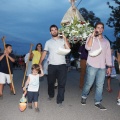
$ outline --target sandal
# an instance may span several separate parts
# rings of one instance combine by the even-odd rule
[[[4,99],[3,98],[3,95],[0,95],[0,100]]]
[[[13,90],[10,90],[10,95],[14,95],[14,94]]]
[[[106,90],[110,93],[114,90],[106,88]]]

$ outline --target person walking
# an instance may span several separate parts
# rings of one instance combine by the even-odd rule
[[[10,63],[10,68],[12,76],[13,78],[13,64],[15,61],[15,56],[11,53],[12,51],[12,45],[8,44],[5,45],[6,49],[5,48],[4,53],[0,53],[0,97],[2,100],[3,96],[3,88],[5,83],[7,82],[9,84],[10,88],[10,94],[13,94],[13,89],[12,84],[10,78],[8,67],[6,57],[8,57],[9,65]]]
[[[42,54],[42,44],[40,43],[38,43],[35,48],[36,49],[32,51],[30,57],[32,60],[32,64],[39,64],[40,59]]]
[[[87,65],[86,72],[86,79],[82,92],[81,101],[82,105],[86,105],[86,100],[89,93],[90,89],[94,82],[94,80],[96,85],[95,96],[94,101],[95,99],[95,106],[101,110],[108,110],[101,104],[102,98],[103,86],[104,84],[106,72],[106,64],[108,68],[107,70],[107,74],[110,75],[111,73],[112,62],[111,61],[111,52],[110,45],[109,41],[104,38],[102,34],[104,30],[104,24],[102,22],[98,22],[95,24],[95,28],[93,32],[88,38],[86,42],[85,47],[88,51]]]
[[[46,42],[44,50],[42,56],[40,60],[40,66],[42,65],[42,61],[43,61],[48,51],[49,53],[49,57],[48,74],[48,93],[49,97],[48,100],[52,100],[52,98],[53,98],[55,94],[54,89],[54,84],[57,78],[58,82],[58,91],[57,98],[56,102],[61,106],[63,101],[64,101],[65,86],[67,78],[67,70],[65,58],[65,55],[58,54],[58,52],[57,52],[59,48],[62,48],[69,49],[70,47],[69,43],[64,35],[63,36],[62,40],[60,37],[59,39],[58,32],[58,27],[55,25],[51,25],[50,28],[50,32],[52,36],[52,38]]]
[[[31,70],[32,68],[32,73],[30,74],[29,75],[24,87],[23,88],[23,89],[25,92],[27,88],[27,92],[28,104],[28,108],[31,109],[32,109],[32,102],[34,102],[35,111],[38,112],[39,112],[38,102],[39,92],[39,85],[40,85],[39,81],[39,77],[42,77],[44,74],[42,68],[41,70],[38,64],[33,64]]]
[[[114,50],[112,49],[111,48],[111,53],[112,65],[111,72],[110,76],[107,76],[107,86],[106,90],[110,93],[112,92],[111,83],[111,79],[116,77],[116,72],[114,64],[115,60],[118,61],[118,59],[114,56],[113,52],[114,54]]]
[[[83,89],[84,81],[85,81],[84,78],[85,80],[86,67],[86,63],[88,55],[88,52],[85,48],[85,44],[84,44],[80,46],[78,51],[80,55],[80,68],[81,66],[80,71],[80,85],[79,86],[81,90]]]

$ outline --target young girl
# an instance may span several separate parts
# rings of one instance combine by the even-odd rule
[[[35,50],[32,51],[30,55],[30,58],[32,58],[32,64],[39,64],[40,59],[42,54],[42,44],[40,43],[39,42],[36,46]]]
[[[40,68],[38,64],[33,64],[31,70],[32,68],[32,74],[29,74],[29,75],[24,87],[23,88],[24,92],[28,86],[27,92],[28,102],[28,108],[32,109],[32,102],[34,102],[35,110],[37,112],[39,112],[38,103],[39,89],[39,77],[42,77],[43,75],[43,70],[41,69]],[[38,73],[41,72],[40,74]]]
[[[112,71],[110,76],[107,76],[107,90],[110,94],[112,92],[111,83],[111,78],[112,78],[116,77],[116,73],[114,65],[114,62],[115,60],[118,61],[117,59],[113,54],[114,50],[112,49],[111,48],[111,52],[112,62]]]

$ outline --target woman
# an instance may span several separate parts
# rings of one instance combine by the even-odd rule
[[[36,46],[35,50],[32,51],[31,56],[32,60],[32,64],[39,64],[40,59],[42,54],[42,44],[40,43],[39,42]]]

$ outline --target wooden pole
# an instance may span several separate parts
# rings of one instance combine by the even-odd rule
[[[33,44],[30,44],[29,56],[26,64],[26,68],[24,74],[23,80],[22,83],[22,88],[24,86],[25,78],[28,67],[29,60],[30,56],[32,50]]]
[[[8,69],[10,77],[11,82],[14,95],[15,95],[16,92],[15,91],[13,80],[11,72],[10,67],[9,61],[7,55],[6,58]],[[6,46],[5,41],[5,37],[3,36],[2,40],[4,47],[4,49],[5,51],[6,47],[5,44]]]

